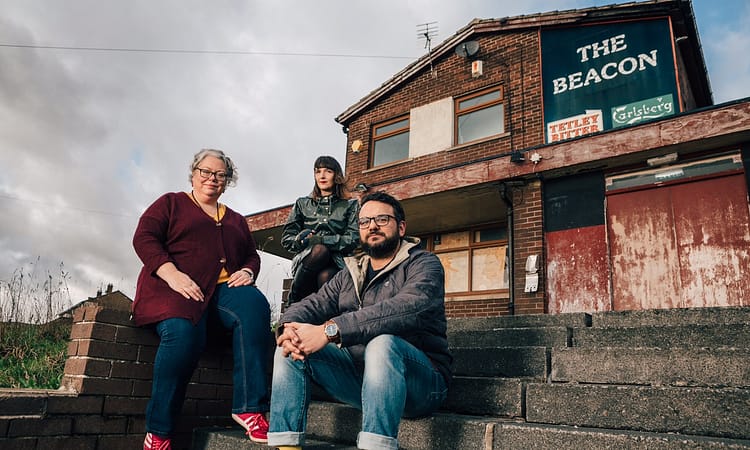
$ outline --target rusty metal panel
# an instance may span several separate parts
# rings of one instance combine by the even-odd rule
[[[748,297],[750,274],[750,216],[747,199],[747,188],[742,173],[722,177],[698,180],[637,191],[614,194],[607,197],[607,226],[612,265],[613,309],[619,310],[717,306],[744,306],[749,304]]]
[[[667,188],[650,189],[607,196],[607,227],[609,236],[613,276],[613,310],[626,310],[672,308],[682,307],[680,296],[681,291],[678,258],[673,225],[674,221],[671,207],[670,194]]]
[[[746,186],[743,173],[730,176],[677,185],[670,188],[675,215],[675,223],[682,288],[682,303],[687,307],[716,306],[744,306],[750,304],[750,217],[748,207]]]
[[[607,250],[605,229],[604,225],[599,225],[546,233],[548,312],[552,314],[574,312],[610,311],[609,273],[607,259]]]

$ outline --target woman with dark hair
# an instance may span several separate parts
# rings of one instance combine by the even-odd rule
[[[345,178],[341,167],[337,160],[330,156],[319,156],[314,163],[314,174],[315,184],[311,194],[297,199],[283,229],[281,242],[285,249],[295,254],[292,263],[293,280],[288,297],[287,304],[291,304],[314,292],[344,266],[343,257],[349,255],[359,245],[358,212],[357,200],[345,198]]]

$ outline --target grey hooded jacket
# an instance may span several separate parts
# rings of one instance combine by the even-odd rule
[[[317,292],[290,306],[282,316],[281,323],[294,322],[321,324],[330,319],[334,320],[339,327],[341,338],[341,346],[348,349],[356,361],[363,361],[365,344],[375,337],[384,334],[402,337],[427,355],[449,384],[452,377],[452,357],[449,351],[446,333],[447,326],[444,304],[444,271],[439,259],[434,254],[418,248],[419,239],[408,237],[402,239],[399,250],[393,260],[384,268],[365,286],[364,284],[370,257],[364,254],[345,258],[346,269],[339,272]]]

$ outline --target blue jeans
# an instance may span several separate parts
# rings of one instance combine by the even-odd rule
[[[165,437],[170,436],[175,428],[175,422],[182,408],[188,383],[205,346],[209,320],[217,320],[222,327],[232,330],[233,360],[233,392],[232,413],[253,412],[266,412],[269,408],[267,379],[268,353],[271,347],[270,308],[265,296],[254,286],[230,287],[223,283],[218,285],[206,312],[196,326],[189,319],[173,318],[159,322],[155,327],[160,340],[154,363],[152,393],[146,412],[146,431]]]
[[[391,335],[382,335],[373,339],[366,345],[364,369],[358,368],[347,349],[330,344],[314,354],[307,356],[305,361],[296,361],[282,355],[281,349],[277,347],[274,362],[271,403],[270,425],[268,439],[268,446],[300,446],[304,444],[308,408],[311,396],[311,380],[323,387],[331,396],[362,411],[362,428],[357,439],[357,448],[377,450],[398,449],[397,435],[401,417],[417,417],[430,414],[442,404],[447,395],[447,387],[444,379],[425,354],[401,338]]]

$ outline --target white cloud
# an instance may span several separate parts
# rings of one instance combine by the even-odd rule
[[[0,280],[8,280],[16,269],[36,260],[54,270],[62,261],[69,274],[74,303],[110,283],[132,297],[140,264],[131,247],[132,232],[143,209],[164,192],[188,189],[188,168],[192,155],[202,147],[224,148],[239,166],[240,182],[221,199],[243,214],[286,205],[312,188],[312,163],[319,154],[330,154],[344,162],[345,137],[334,118],[426,51],[416,32],[418,23],[437,22],[436,45],[476,18],[502,17],[606,4],[602,2],[540,0],[526,3],[493,0],[441,1],[265,1],[133,0],[125,2],[103,2],[96,0],[0,0],[0,44],[101,48],[111,51],[0,47],[0,200]],[[748,96],[750,70],[741,55],[747,54],[747,3],[741,16],[726,15],[700,32],[717,98],[728,99]],[[278,295],[284,265],[270,256],[258,282],[271,298]],[[114,49],[176,50],[185,52],[118,51]],[[696,3],[699,25],[705,13],[701,1]],[[250,53],[195,53],[215,51]]]

